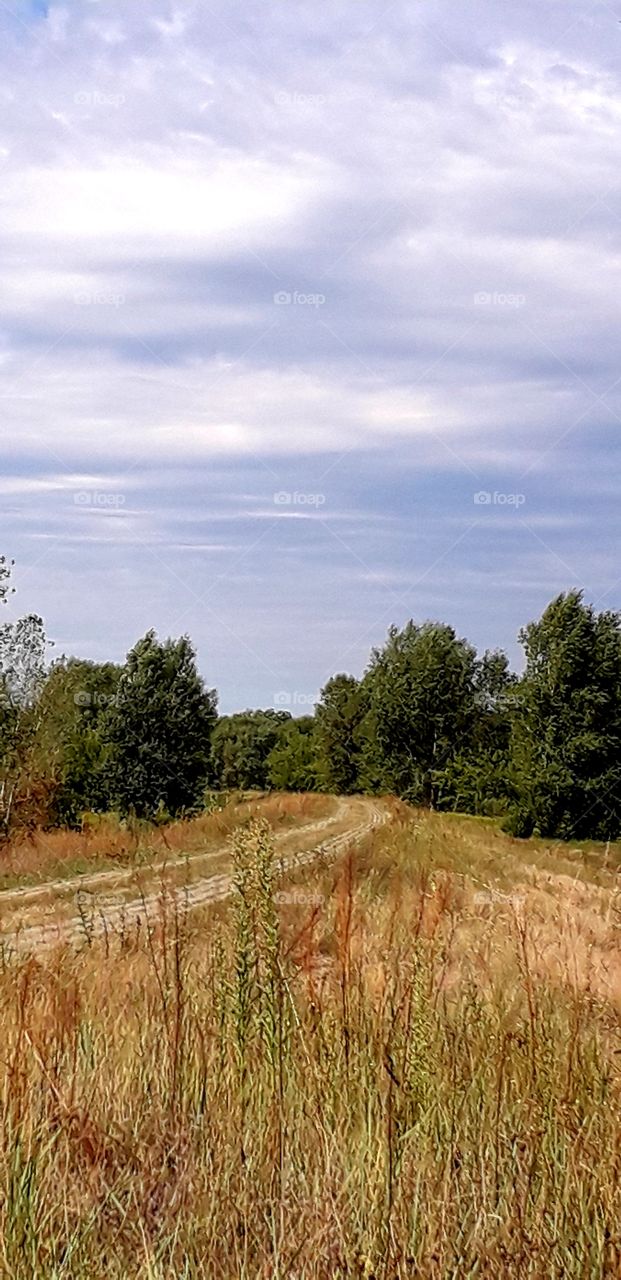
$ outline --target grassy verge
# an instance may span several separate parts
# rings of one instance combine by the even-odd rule
[[[157,861],[163,862],[207,852],[224,845],[236,827],[262,813],[276,830],[284,830],[301,822],[318,819],[329,813],[333,799],[319,795],[292,795],[252,793],[246,796],[231,798],[221,809],[160,827],[144,822],[125,825],[112,816],[102,816],[96,824],[81,831],[59,830],[27,832],[2,849],[0,856],[0,892],[22,887],[34,886],[51,879],[64,879],[106,871],[141,868]]]
[[[580,902],[567,900],[563,854],[538,881],[540,852],[535,845],[501,841],[502,869],[491,858],[499,838],[489,827],[455,822],[394,807],[394,821],[337,865],[275,885],[270,834],[261,824],[236,835],[233,905],[191,916],[163,907],[157,930],[134,932],[106,947],[8,966],[0,974],[3,1051],[0,1062],[0,1271],[10,1277],[219,1278],[435,1277],[610,1277],[620,1274],[621,1083],[616,988],[597,987],[589,928],[618,964],[606,868],[580,886]],[[580,970],[561,948],[580,937],[586,946]],[[486,879],[496,866],[503,888]]]

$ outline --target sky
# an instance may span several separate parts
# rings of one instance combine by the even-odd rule
[[[219,690],[221,711],[276,705],[304,714],[333,672],[361,672],[391,623],[440,618],[482,649],[502,646],[519,667],[518,631],[558,592],[578,585],[598,608],[621,608],[621,372],[619,365],[621,262],[621,7],[590,0],[473,1],[462,8],[446,0],[360,0],[316,6],[294,0],[179,0],[0,1],[0,551],[15,560],[14,594],[2,617],[39,612],[59,654],[120,661],[145,630],[192,636],[206,682]]]

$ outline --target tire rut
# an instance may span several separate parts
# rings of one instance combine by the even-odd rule
[[[44,881],[34,885],[0,890],[0,909],[7,905],[17,904],[44,897],[49,893],[65,894],[85,892],[108,885],[115,890],[121,890],[124,884],[131,884],[141,872],[151,875],[161,872],[171,872],[177,867],[191,866],[197,863],[212,861],[226,853],[226,845],[220,845],[215,849],[161,859],[140,867],[129,866]],[[294,834],[321,830],[343,816],[343,806],[340,800],[335,811],[326,817],[299,824],[294,830],[288,829],[275,833],[274,840],[279,843]]]
[[[156,891],[144,891],[130,900],[115,901],[109,898],[89,904],[89,910],[82,909],[63,920],[49,923],[22,924],[17,928],[0,932],[0,947],[23,954],[33,954],[48,951],[60,945],[81,943],[116,934],[144,925],[151,927],[160,920],[164,904],[185,911],[224,901],[233,894],[232,875],[227,872],[204,877],[189,886],[161,887]],[[278,857],[279,869],[285,874],[318,860],[331,861],[353,844],[359,843],[374,829],[388,820],[389,813],[369,800],[340,801],[336,812],[329,817],[278,835],[275,839],[276,850],[286,837],[310,835],[342,821],[345,811],[352,805],[367,811],[360,821],[309,849]],[[77,900],[84,888],[81,884]]]

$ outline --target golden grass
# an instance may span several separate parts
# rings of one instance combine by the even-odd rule
[[[250,793],[231,798],[221,810],[206,813],[194,818],[157,827],[145,822],[122,824],[113,816],[103,816],[86,824],[84,830],[55,829],[47,831],[37,830],[19,834],[0,850],[0,888],[118,867],[140,866],[153,860],[194,853],[222,843],[229,837],[236,826],[261,812],[276,829],[322,816],[328,811],[329,797],[311,794],[276,794]]]
[[[163,905],[159,929],[132,933],[108,946],[7,965],[0,976],[3,1047],[0,1064],[0,1273],[9,1277],[254,1280],[258,1277],[322,1280],[339,1277],[484,1277],[581,1278],[621,1275],[621,1080],[617,988],[602,981],[600,948],[616,971],[614,873],[572,853],[571,893],[564,851],[549,850],[548,869],[540,846],[508,840],[489,825],[414,813],[394,803],[391,823],[334,866],[301,871],[276,890],[268,832],[262,824],[236,836],[236,901],[187,918]]]

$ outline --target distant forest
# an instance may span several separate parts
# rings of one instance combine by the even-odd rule
[[[621,834],[621,614],[592,608],[577,589],[555,597],[538,620],[525,625],[519,636],[526,655],[523,675],[513,674],[503,651],[487,651],[481,656],[448,625],[432,621],[391,628],[383,646],[372,651],[363,678],[338,673],[325,684],[313,713],[294,719],[288,711],[268,709],[218,716],[216,690],[207,688],[197,669],[195,652],[189,637],[160,641],[152,630],[135,644],[123,665],[62,657],[50,664],[43,619],[32,614],[0,627],[0,836],[5,840],[21,828],[83,825],[89,813],[116,812],[122,818],[160,822],[191,815],[213,802],[215,793],[255,789],[395,794],[416,805],[497,817],[513,836],[613,840]],[[0,599],[5,603],[11,590],[11,563],[0,557]]]

